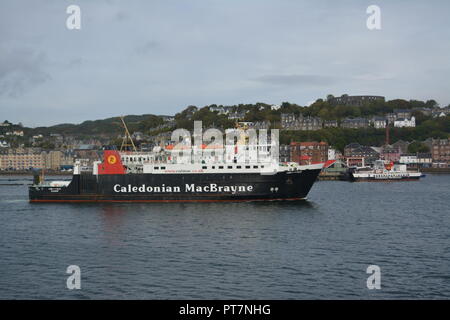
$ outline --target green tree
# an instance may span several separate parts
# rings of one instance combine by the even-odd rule
[[[430,152],[430,151],[429,147],[422,143],[417,141],[415,141],[408,145],[408,152],[411,153],[426,153]]]

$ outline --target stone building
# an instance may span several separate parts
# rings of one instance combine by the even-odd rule
[[[323,123],[323,127],[325,128],[334,127],[338,127],[338,121],[336,120],[325,120]]]
[[[374,127],[375,128],[377,129],[386,128],[387,119],[383,117],[379,117],[375,116],[376,117],[373,117],[371,121]]]
[[[361,158],[363,163],[367,164],[371,164],[376,160],[380,158],[380,154],[377,150],[372,147],[360,145],[359,143],[352,143],[344,147],[344,154],[345,158]]]
[[[305,164],[324,162],[328,160],[328,144],[325,142],[291,142],[290,147],[290,157],[292,162],[296,162],[302,165],[307,165]]]
[[[16,149],[9,149],[1,153],[0,154],[0,170],[28,170],[32,168],[45,168],[45,155],[39,149],[29,148],[18,148]]]
[[[291,113],[292,114],[281,114],[281,123],[282,129],[291,130],[300,130],[305,131],[309,130],[311,131],[318,130],[322,129],[323,122],[321,118],[315,117],[311,117],[309,116],[305,117],[302,115],[297,116]]]
[[[343,105],[356,106],[360,106],[366,103],[375,101],[379,101],[384,102],[386,97],[380,96],[365,95],[359,96],[350,96],[345,94],[338,97],[331,97],[327,99],[328,102],[333,105]]]
[[[289,162],[291,161],[290,154],[290,145],[285,145],[281,144],[279,148],[279,161],[283,163],[284,162]]]
[[[440,163],[444,163],[448,165],[450,165],[450,138],[446,139],[434,139],[430,138],[425,141],[425,144],[430,148],[433,161],[433,162]]]
[[[343,120],[341,124],[341,127],[346,128],[357,129],[362,128],[366,128],[369,126],[369,122],[367,119],[363,118],[356,118],[350,119],[352,118],[347,118]]]

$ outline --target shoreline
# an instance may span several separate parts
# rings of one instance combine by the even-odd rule
[[[6,172],[4,171],[0,171],[0,176],[33,176],[33,172],[29,171],[10,171]],[[50,171],[46,171],[45,174],[45,176],[72,176],[73,174],[74,173],[70,172]]]

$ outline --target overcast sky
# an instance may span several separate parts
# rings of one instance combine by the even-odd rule
[[[321,1],[281,0],[170,0],[153,1],[61,0],[34,1],[0,0],[0,118],[30,126],[48,125],[60,123],[77,123],[90,119],[98,119],[125,114],[141,114],[148,113],[173,115],[189,105],[230,104],[263,102],[278,104],[284,101],[305,105],[328,94],[364,94],[383,95],[390,99],[435,99],[443,106],[450,103],[450,1],[362,0]],[[67,30],[66,25],[66,7],[75,3],[81,7],[81,30]],[[381,8],[381,30],[368,30],[366,8],[374,3]]]

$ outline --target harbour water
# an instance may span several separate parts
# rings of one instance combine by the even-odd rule
[[[450,175],[429,175],[420,181],[391,183],[354,183],[334,181],[317,181],[305,202],[237,203],[97,204],[29,204],[26,183],[32,182],[30,177],[0,176],[0,299],[238,299],[439,299],[450,298]],[[81,290],[69,290],[66,286],[68,265],[78,265],[81,270]],[[366,285],[368,266],[374,264],[381,268],[381,290],[369,290]]]

